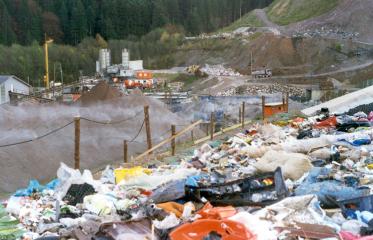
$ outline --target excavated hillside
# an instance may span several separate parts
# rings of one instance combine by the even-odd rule
[[[291,33],[303,32],[316,30],[327,35],[327,31],[337,30],[341,34],[349,34],[358,33],[354,37],[359,41],[373,43],[373,30],[371,26],[373,19],[373,0],[340,0],[340,2],[336,8],[320,16],[302,21],[297,23],[291,24],[286,29]]]
[[[364,63],[370,59],[373,47],[363,44],[346,40],[341,40],[317,38],[290,38],[286,36],[269,34],[262,34],[253,38],[213,39],[202,39],[185,43],[175,55],[174,58],[179,66],[186,66],[194,64],[224,64],[237,70],[243,74],[249,74],[251,61],[251,52],[253,57],[253,69],[265,67],[272,68],[275,75],[314,74],[322,73],[339,70],[347,67]],[[359,55],[355,54],[362,49],[366,49],[366,51]]]

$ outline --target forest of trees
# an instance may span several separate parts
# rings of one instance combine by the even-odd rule
[[[108,48],[112,50],[113,62],[119,62],[121,50],[127,47],[131,52],[131,59],[143,59],[146,68],[155,69],[172,67],[175,61],[173,53],[182,45],[185,35],[192,35],[216,30],[231,23],[252,9],[264,7],[270,4],[274,0],[0,0],[0,74],[8,74],[15,75],[29,82],[34,86],[41,86],[44,73],[44,58],[42,45],[45,33],[54,40],[54,44],[49,45],[50,77],[53,81],[55,67],[62,66],[63,70],[64,81],[69,82],[77,80],[81,72],[85,75],[93,75],[95,71],[95,62],[100,48]],[[55,81],[60,81],[58,73]]]
[[[36,41],[40,44],[44,38],[45,32],[58,43],[76,45],[87,37],[95,37],[97,32],[106,39],[123,39],[133,36],[142,36],[157,28],[169,24],[182,26],[187,34],[197,34],[203,32],[210,32],[227,25],[231,23],[252,9],[265,7],[274,0],[0,0],[0,44],[9,45],[16,43],[23,45],[29,45]]]

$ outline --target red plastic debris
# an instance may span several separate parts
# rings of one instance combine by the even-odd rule
[[[337,119],[336,116],[332,116],[334,117],[331,117],[323,121],[319,122],[314,125],[314,128],[323,128],[336,127],[337,123]]]
[[[256,240],[256,236],[247,229],[245,227],[243,224],[229,220],[202,219],[196,221],[192,223],[187,223],[179,227],[170,233],[171,240],[203,240],[204,237],[208,236],[211,232],[215,232],[222,236],[222,240]]]
[[[197,212],[201,217],[203,219],[214,219],[218,220],[228,218],[233,216],[237,214],[237,212],[235,208],[231,206],[225,207],[214,207],[209,203],[207,203],[201,210]]]

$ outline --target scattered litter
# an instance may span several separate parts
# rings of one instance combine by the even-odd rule
[[[284,115],[270,123],[262,125],[254,124],[247,129],[223,140],[209,142],[180,157],[176,157],[173,165],[156,165],[113,168],[109,165],[97,179],[91,172],[75,170],[62,163],[57,173],[57,179],[44,186],[33,179],[27,188],[19,190],[0,206],[0,239],[119,239],[199,239],[273,240],[278,239],[340,239],[368,239],[373,233],[373,149],[372,142],[373,132],[368,118],[373,114],[358,113],[353,116],[343,115],[329,115],[328,109],[323,109],[319,115],[307,118]],[[358,128],[348,127],[358,123],[364,123],[370,127]]]

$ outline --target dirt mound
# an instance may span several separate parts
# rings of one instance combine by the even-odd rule
[[[105,81],[101,81],[88,92],[84,93],[78,101],[78,103],[82,104],[84,106],[95,104],[98,102],[103,101],[114,99],[122,96],[123,95],[119,90],[108,85]]]
[[[189,123],[172,113],[158,100],[141,96],[117,97],[87,106],[68,106],[55,104],[47,105],[31,105],[15,107],[11,106],[0,106],[0,145],[22,141],[35,138],[67,124],[72,121],[75,116],[80,116],[86,118],[103,122],[112,121],[116,124],[102,124],[81,120],[81,167],[91,169],[101,167],[110,163],[123,161],[123,140],[132,140],[139,132],[138,138],[129,144],[129,156],[146,151],[146,138],[145,127],[139,133],[144,119],[143,106],[148,104],[150,108],[150,120],[152,132],[153,144],[157,143],[171,135],[169,131],[171,124],[183,125]],[[30,179],[36,178],[42,181],[47,181],[54,177],[61,161],[72,166],[74,161],[74,124],[70,125],[42,139],[20,145],[5,147],[0,147],[0,158],[1,162],[0,177],[0,192],[11,192],[20,187],[25,187]],[[108,93],[101,96],[113,96]],[[126,119],[128,121],[118,122]]]

